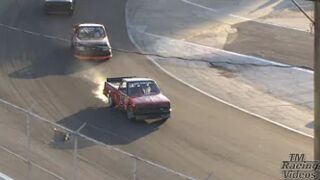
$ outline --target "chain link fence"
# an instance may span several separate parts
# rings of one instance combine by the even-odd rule
[[[10,176],[16,180],[22,179],[31,180],[87,180],[91,179],[100,180],[138,180],[161,179],[171,180],[188,179],[195,179],[127,152],[114,146],[108,145],[84,135],[80,132],[88,125],[84,123],[75,130],[69,129],[59,124],[54,123],[37,115],[30,110],[26,110],[2,100],[0,100],[0,167],[0,171]],[[89,127],[86,131],[91,130]]]

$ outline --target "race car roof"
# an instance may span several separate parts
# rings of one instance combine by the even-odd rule
[[[93,26],[94,27],[99,26],[103,27],[103,25],[102,24],[88,23],[84,23],[77,25],[80,27],[84,27]]]
[[[73,0],[45,0],[45,2],[73,2]]]
[[[147,78],[127,78],[123,79],[124,81],[129,82],[145,81],[155,81],[153,79]]]

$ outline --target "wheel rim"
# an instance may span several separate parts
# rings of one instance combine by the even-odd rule
[[[111,106],[112,106],[112,99],[109,95],[108,100],[108,105]]]
[[[132,119],[132,109],[130,107],[127,111],[127,117],[128,119]]]

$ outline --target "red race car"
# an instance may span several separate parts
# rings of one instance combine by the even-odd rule
[[[112,56],[112,52],[108,37],[104,26],[100,24],[78,24],[74,26],[72,35],[71,40],[71,48],[73,49],[75,57],[79,59],[90,60],[107,60],[111,58]]]
[[[107,81],[105,83],[103,92],[106,97],[107,95],[109,104],[111,107],[115,107],[126,112],[128,120],[137,120],[156,119],[167,120],[170,116],[171,111],[170,100],[160,92],[160,90],[154,80],[147,78],[125,77],[117,77],[113,78],[107,78]]]

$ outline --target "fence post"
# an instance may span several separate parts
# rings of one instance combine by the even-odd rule
[[[137,180],[137,160],[134,156],[133,172],[133,180]]]
[[[205,179],[206,180],[210,180],[208,179],[212,177],[214,173],[212,172],[210,173],[209,174]]]
[[[74,136],[75,140],[74,138],[74,147],[73,158],[74,174],[74,180],[77,180],[78,178],[78,168],[77,161],[78,151],[77,153],[78,145],[78,136],[76,133]]]
[[[26,118],[26,123],[27,139],[27,154],[26,152],[27,156],[27,170],[28,168],[27,172],[28,170],[27,175],[27,180],[32,180],[30,179],[31,177],[31,169],[30,154],[30,148],[31,144],[30,135],[30,115],[28,111]]]
[[[26,119],[26,123],[27,139],[27,168],[28,169],[27,176],[27,180],[31,180],[31,174],[32,164],[30,159],[31,153],[30,155],[31,149],[31,137],[30,132],[31,134],[30,125],[30,118],[33,106],[35,105],[33,103],[28,110],[27,112]]]
[[[77,162],[78,158],[78,136],[80,135],[80,131],[86,126],[86,123],[84,123],[73,133],[74,135],[74,147],[73,158],[74,174],[74,180],[78,180],[78,160]]]

